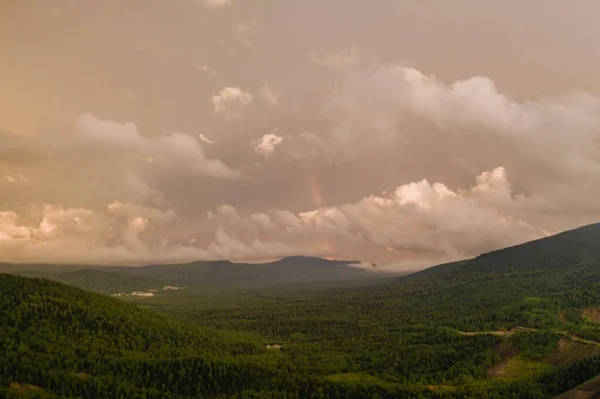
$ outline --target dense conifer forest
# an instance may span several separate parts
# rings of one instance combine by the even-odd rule
[[[403,278],[348,284],[333,283],[264,288],[249,287],[232,290],[181,290],[127,302],[45,279],[0,274],[0,398],[432,398],[551,398],[600,375],[600,259],[597,245],[600,227],[596,225],[528,244],[480,256],[472,260],[445,265]]]

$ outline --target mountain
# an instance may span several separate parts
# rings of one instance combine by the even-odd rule
[[[590,226],[463,261],[439,266],[398,280],[352,287],[329,284],[318,290],[257,289],[232,291],[204,290],[149,298],[142,308],[118,300],[45,279],[0,274],[0,397],[19,398],[253,398],[418,398],[447,399],[548,398],[563,393],[600,374],[600,256],[597,244],[598,226]],[[110,272],[148,281],[198,281],[205,286],[222,280],[274,275],[273,282],[291,274],[298,280],[320,272],[319,279],[337,275],[337,270],[365,273],[344,263],[308,258],[286,258],[276,262],[259,265],[207,262],[134,268],[111,268]],[[47,273],[97,276],[98,281],[112,281],[101,268],[55,266],[47,269]]]
[[[262,286],[283,283],[300,283],[362,279],[376,276],[363,269],[352,267],[353,261],[335,261],[312,257],[288,257],[274,262],[259,264],[235,263],[227,261],[203,261],[184,264],[158,265],[135,268],[119,268],[118,270],[134,277],[146,277],[166,281],[172,284],[196,287],[210,287]]]
[[[574,320],[580,317],[584,308],[600,305],[600,224],[592,224],[551,236],[483,254],[474,258],[435,266],[409,275],[397,278],[395,283],[374,295],[401,299],[420,311],[431,315],[444,325],[476,331],[487,330],[509,330],[516,327],[551,328],[563,325],[570,312]],[[578,333],[595,336],[594,326],[577,323]]]
[[[600,223],[589,225],[518,245],[482,254],[472,259],[454,262],[435,266],[399,279],[403,281],[413,281],[438,275],[449,274],[479,273],[520,272],[563,270],[595,257],[600,257]]]
[[[20,265],[8,264],[0,265],[0,271],[31,277],[42,277],[69,284],[93,291],[106,294],[129,293],[135,291],[161,291],[166,286],[208,289],[257,287],[281,284],[343,281],[382,277],[361,268],[352,267],[353,261],[336,261],[313,257],[297,257],[284,258],[274,262],[259,264],[235,263],[227,261],[202,261],[180,264],[154,265],[135,267],[113,266],[49,265]]]
[[[207,294],[160,296],[149,300],[156,310],[199,324],[254,333],[284,345],[281,355],[302,372],[337,384],[335,397],[478,398],[549,398],[562,393],[600,374],[600,255],[598,251],[598,224],[462,261],[438,266],[422,272],[381,284],[343,289],[332,287],[319,292],[298,292],[271,290],[245,290],[239,293]]]

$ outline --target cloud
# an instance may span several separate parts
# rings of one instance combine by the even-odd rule
[[[329,122],[310,146],[299,140],[285,149],[321,159],[327,152],[331,161],[338,165],[372,162],[371,173],[385,177],[397,173],[415,178],[416,171],[447,177],[454,184],[479,171],[493,168],[500,164],[510,173],[513,185],[519,194],[535,193],[536,199],[527,209],[515,207],[513,203],[504,204],[502,211],[542,229],[554,232],[598,220],[594,213],[600,209],[587,199],[600,194],[594,186],[600,183],[600,98],[586,93],[576,92],[554,97],[542,97],[532,100],[519,100],[503,93],[490,78],[477,76],[449,83],[400,64],[383,64],[373,62],[366,66],[344,72],[344,77],[330,92],[321,107],[322,114]]]
[[[598,220],[600,187],[600,98],[579,91],[550,97],[509,94],[511,88],[482,75],[447,81],[400,63],[383,63],[363,58],[357,52],[317,57],[314,61],[332,69],[326,73],[308,69],[325,77],[321,83],[311,73],[297,83],[303,88],[293,92],[299,107],[293,112],[280,106],[277,92],[264,85],[259,98],[276,107],[267,112],[250,114],[261,107],[246,107],[243,124],[209,126],[216,121],[204,116],[175,122],[180,126],[194,126],[203,119],[210,125],[200,128],[206,135],[156,131],[174,120],[166,110],[161,123],[104,120],[92,114],[79,115],[74,129],[62,132],[53,126],[37,135],[0,135],[4,189],[0,204],[0,252],[3,260],[96,263],[137,263],[224,258],[246,260],[298,254],[327,255],[378,263],[378,269],[415,268],[470,256]],[[236,87],[226,87],[214,97],[214,112],[226,119],[240,119],[243,106],[253,103],[253,96]],[[263,73],[245,84],[255,88],[267,81]],[[283,76],[272,74],[267,80],[274,85],[282,83]],[[274,131],[266,135],[270,126],[279,126],[286,135]],[[25,175],[33,184],[16,184]],[[252,153],[270,159],[263,163]],[[47,207],[27,204],[48,203]],[[211,146],[218,137],[219,146]]]
[[[91,114],[85,113],[80,115],[76,118],[75,125],[78,132],[84,137],[92,141],[104,144],[118,146],[124,148],[131,148],[135,146],[139,146],[143,144],[144,140],[140,135],[135,122],[115,122],[107,120],[103,120]]]
[[[330,68],[335,69],[341,69],[345,68],[352,67],[358,64],[362,57],[361,53],[353,46],[350,50],[349,54],[339,53],[328,53],[321,55],[315,55],[311,56],[311,61],[316,64],[322,67]]]
[[[273,107],[277,106],[279,102],[279,98],[278,93],[272,90],[269,86],[266,85],[261,88],[261,93],[260,93],[263,100],[269,105]]]
[[[205,64],[200,64],[196,65],[196,68],[202,71],[209,73],[213,75],[217,75],[218,74],[217,71],[214,70],[210,68]]]
[[[292,137],[288,137],[288,145],[286,148],[286,153],[289,158],[301,160],[308,159],[317,160],[315,159],[325,160],[329,162],[334,158],[334,152],[340,149],[337,143],[333,143],[328,137],[324,138],[312,132],[302,132]]]
[[[257,238],[246,244],[219,227],[203,249],[199,247],[196,238],[187,238],[184,244],[171,243],[162,233],[168,226],[177,223],[177,217],[172,210],[145,207],[135,204],[115,201],[100,209],[69,208],[59,205],[48,205],[31,207],[26,215],[20,215],[13,211],[0,212],[0,249],[3,255],[3,261],[16,262],[49,262],[88,264],[140,264],[189,261],[201,259],[208,260],[227,259],[243,261],[252,261],[276,258],[299,252],[293,245],[273,240],[262,240]],[[234,218],[239,217],[235,208],[224,204],[218,211],[219,217]]]
[[[147,165],[158,163],[165,168],[182,168],[195,173],[200,173],[217,178],[235,178],[240,177],[240,173],[230,168],[219,159],[207,159],[200,144],[193,136],[183,133],[172,133],[152,138],[147,138],[140,135],[134,122],[122,123],[102,120],[90,114],[82,114],[77,118],[76,125],[77,131],[81,137],[85,139],[84,144],[103,145],[106,149],[111,151],[111,158],[120,152],[124,156],[131,157],[132,152],[145,160]]]
[[[347,237],[359,237],[383,248],[398,252],[417,254],[433,258],[459,258],[471,256],[496,248],[540,237],[542,230],[502,212],[502,205],[520,206],[529,199],[521,197],[513,198],[504,169],[500,167],[479,176],[476,185],[468,189],[453,191],[441,183],[430,184],[426,179],[400,186],[389,195],[367,197],[356,203],[335,207],[324,208],[299,214],[300,221],[316,230],[343,235]],[[486,230],[485,236],[479,233]]]
[[[296,214],[288,211],[279,211],[242,216],[230,209],[218,212],[220,218],[236,218],[235,222],[226,225],[240,236],[257,235],[274,235],[291,245],[309,237],[332,238],[345,241],[345,248],[355,245],[371,247],[371,253],[383,250],[405,260],[387,263],[387,269],[394,267],[416,268],[441,262],[469,257],[494,249],[542,237],[547,234],[543,229],[513,215],[516,208],[525,209],[536,201],[535,196],[527,197],[514,194],[504,168],[499,167],[477,176],[475,185],[464,189],[452,190],[442,183],[430,183],[426,180],[416,181],[399,186],[389,194],[368,196],[356,202],[336,206],[320,208]],[[235,247],[241,247],[242,243],[236,239]]]
[[[187,259],[194,256],[210,258],[210,254],[196,248],[177,245],[169,245],[167,241],[161,238],[161,231],[164,225],[173,221],[175,216],[172,211],[154,209],[128,203],[113,202],[103,209],[94,210],[78,208],[70,208],[58,205],[31,206],[27,214],[20,215],[15,212],[0,212],[0,250],[3,254],[3,259],[16,262],[51,262],[90,264],[134,264]]]
[[[251,243],[246,244],[234,237],[229,235],[222,229],[218,229],[215,235],[214,241],[208,246],[207,251],[217,257],[222,259],[245,260],[269,259],[287,256],[298,251],[292,245],[274,241],[269,241],[265,242],[258,239],[253,240]]]
[[[557,97],[523,101],[503,93],[491,79],[478,76],[449,83],[400,64],[385,65],[373,62],[363,67],[349,65],[341,74],[342,78],[326,96],[319,110],[328,124],[324,127],[284,137],[271,132],[251,142],[256,152],[267,157],[277,149],[282,155],[272,161],[300,162],[305,158],[332,160],[332,168],[350,166],[357,176],[362,171],[356,166],[377,163],[379,168],[367,175],[394,176],[407,170],[423,168],[422,158],[434,160],[449,175],[448,169],[459,169],[463,177],[470,172],[472,186],[452,178],[432,183],[426,179],[412,178],[389,192],[370,195],[354,202],[340,201],[338,205],[298,212],[279,207],[256,209],[247,213],[226,205],[211,214],[210,224],[220,232],[206,248],[207,256],[227,255],[256,257],[266,253],[281,254],[285,252],[316,254],[328,245],[347,258],[375,261],[381,269],[419,268],[437,263],[473,256],[486,251],[522,242],[595,220],[600,210],[595,201],[600,183],[600,98],[584,93],[573,93]],[[108,140],[128,143],[137,140],[129,126],[115,128],[119,135]],[[272,251],[256,249],[265,242]]]
[[[19,174],[14,174],[16,175],[8,175],[4,176],[4,180],[5,180],[10,183],[18,183],[23,182],[27,180],[23,175]]]
[[[239,119],[241,117],[239,112],[232,110],[231,106],[237,103],[244,105],[250,104],[253,100],[253,96],[249,93],[244,91],[237,87],[224,87],[218,94],[213,96],[212,99],[213,107],[215,112],[221,115],[227,120]]]
[[[203,0],[204,4],[210,7],[220,8],[221,7],[228,6],[232,4],[231,0]]]
[[[199,134],[198,136],[202,142],[204,142],[208,144],[215,144],[215,141],[209,139],[203,134]]]
[[[253,43],[250,37],[251,32],[255,29],[257,25],[257,21],[247,21],[249,22],[240,23],[234,26],[234,36],[243,46],[248,47],[252,47]]]
[[[266,157],[268,157],[274,152],[276,147],[281,144],[284,140],[284,138],[273,133],[269,133],[264,135],[259,139],[253,141],[255,152],[260,154]]]
[[[199,144],[197,140],[190,135],[179,133],[175,133],[161,137],[157,141],[161,152],[167,156],[171,160],[177,160],[194,172],[203,173],[212,177],[223,178],[236,178],[241,176],[240,172],[233,170],[224,164],[221,160],[215,159],[216,160],[207,159],[202,148]]]
[[[217,215],[222,216],[234,218],[238,218],[240,216],[239,215],[236,208],[232,206],[226,204],[222,204],[217,210]]]
[[[135,218],[141,218],[145,220],[144,225],[149,220],[160,225],[173,221],[176,217],[174,211],[169,209],[164,210],[153,208],[131,203],[124,203],[117,201],[113,201],[107,205],[106,209],[109,215],[118,215],[127,218],[131,218],[131,216],[135,214]]]

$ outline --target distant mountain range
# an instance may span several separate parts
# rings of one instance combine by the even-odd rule
[[[259,264],[235,263],[227,261],[201,261],[179,264],[153,265],[137,267],[125,266],[54,265],[50,264],[0,264],[0,272],[32,277],[42,277],[72,285],[85,289],[106,294],[127,293],[135,291],[161,291],[167,286],[189,288],[215,289],[252,287],[296,283],[329,282],[376,278],[381,278],[381,274],[351,266],[359,262],[331,260],[315,257],[294,256],[285,258],[272,262]]]
[[[72,285],[88,290],[106,294],[157,291],[162,291],[166,286],[181,287],[188,289],[219,289],[256,287],[283,284],[329,282],[381,278],[382,274],[352,266],[359,261],[329,260],[317,257],[292,256],[268,263],[254,264],[225,261],[199,261],[188,263],[140,266],[105,266],[38,264],[0,264],[0,272],[32,277],[42,277]],[[480,255],[471,259],[439,265],[416,273],[398,273],[401,282],[415,281],[435,276],[455,276],[467,273],[502,273],[514,271],[520,272],[559,269],[574,265],[590,257],[600,256],[600,224],[593,224],[545,238]]]

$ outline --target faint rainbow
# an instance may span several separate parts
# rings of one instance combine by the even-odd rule
[[[309,165],[306,170],[307,170],[307,179],[310,193],[314,204],[317,209],[325,207],[325,202],[323,193],[317,176],[314,169]],[[333,252],[333,247],[328,237],[323,237],[323,242],[320,249],[329,254]],[[324,257],[328,259],[334,259],[329,256]]]

